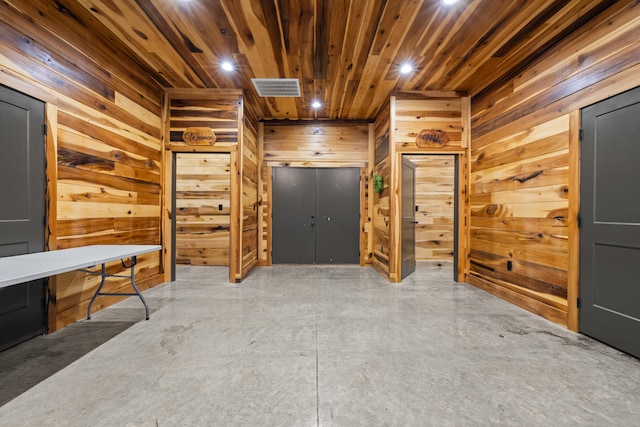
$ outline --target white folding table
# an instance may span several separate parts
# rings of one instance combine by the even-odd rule
[[[94,245],[81,247],[13,256],[0,258],[0,291],[5,287],[71,271],[78,270],[101,276],[101,281],[87,308],[87,318],[91,319],[91,308],[97,297],[102,295],[117,296],[138,296],[145,307],[146,319],[149,320],[149,310],[147,304],[137,286],[134,277],[134,267],[137,263],[137,256],[143,254],[161,250],[161,245]],[[109,293],[101,292],[107,277],[121,277],[130,279],[135,293]],[[115,275],[106,273],[106,262],[120,260],[124,269],[130,269],[130,275]],[[101,271],[90,271],[85,268],[101,265]],[[130,265],[125,265],[125,260],[130,258]]]

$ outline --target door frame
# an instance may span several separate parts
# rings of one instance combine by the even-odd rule
[[[162,244],[164,248],[162,258],[165,281],[174,281],[176,268],[175,259],[175,181],[176,177],[175,158],[177,153],[193,153],[197,152],[216,153],[229,153],[231,166],[230,171],[230,215],[231,221],[229,239],[229,283],[238,283],[238,277],[241,272],[240,257],[235,254],[239,253],[242,234],[240,229],[235,224],[234,218],[239,218],[241,210],[241,199],[238,195],[238,180],[233,178],[238,176],[239,171],[237,146],[233,146],[207,146],[203,148],[189,146],[181,147],[175,147],[165,150],[164,161],[164,188],[163,192],[165,212],[162,219]]]
[[[175,167],[178,154],[196,154],[200,153],[215,154],[226,154],[229,152],[221,151],[214,152],[210,151],[189,151],[171,150],[172,159],[171,178],[172,182],[171,201],[171,212],[177,212],[176,190],[177,168]],[[171,215],[171,234],[170,238],[171,242],[170,260],[171,270],[171,281],[176,281],[176,258],[177,260],[176,252],[177,230],[176,224],[177,220],[177,215]],[[231,228],[230,226],[229,243],[229,262],[231,262],[231,243],[233,240],[231,234]],[[232,170],[230,170],[229,173],[230,186],[231,184]],[[233,157],[230,155],[230,164],[233,164]],[[234,205],[230,199],[230,202],[230,207]]]
[[[454,266],[453,275],[453,280],[457,282],[466,282],[469,269],[467,251],[470,240],[470,230],[467,224],[471,214],[468,192],[469,185],[468,174],[470,158],[466,151],[443,150],[437,151],[433,150],[427,151],[409,150],[396,152],[395,163],[402,166],[402,160],[404,155],[419,156],[453,155],[455,164],[454,191],[454,223],[453,262]],[[392,208],[391,215],[391,222],[394,227],[391,232],[395,234],[397,252],[402,254],[402,232],[401,228],[402,222],[397,220],[396,216],[402,217],[402,212],[398,210],[395,216]],[[396,174],[395,181],[399,200],[402,200],[402,168],[395,168]],[[402,256],[397,256],[391,266],[396,271],[391,273],[399,277],[398,273],[402,274]]]
[[[415,216],[415,174],[417,166],[407,156],[403,156],[402,158],[400,175],[401,189],[399,200],[400,200],[400,209],[401,233],[399,237],[400,243],[400,254],[401,260],[400,267],[400,277],[402,281],[411,274],[415,272],[416,265],[415,234],[416,223]],[[412,213],[411,218],[411,227],[413,236],[412,240],[413,242],[411,254],[413,260],[405,263],[405,245],[403,244],[405,241],[405,218],[406,218],[405,214],[410,211]],[[412,177],[412,191],[411,193],[412,205],[410,210],[405,211],[405,190],[404,185],[407,177],[404,172],[411,169]],[[409,267],[410,271],[405,271],[405,266]]]

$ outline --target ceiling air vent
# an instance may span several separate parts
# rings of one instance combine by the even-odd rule
[[[251,78],[252,82],[260,97],[301,97],[299,80],[296,78]]]

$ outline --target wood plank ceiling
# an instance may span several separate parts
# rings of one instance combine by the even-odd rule
[[[116,37],[131,50],[125,54],[133,56],[165,87],[243,88],[246,92],[246,101],[261,119],[347,119],[370,120],[393,91],[461,91],[471,95],[490,90],[492,85],[518,73],[524,65],[556,44],[572,31],[616,1],[584,0],[461,0],[450,6],[437,0],[76,0],[84,9],[104,24],[109,37]],[[254,78],[299,78],[302,98],[260,98],[250,82]],[[405,61],[414,65],[414,71],[405,77],[398,70]],[[219,67],[224,60],[232,61],[236,67],[230,74]],[[310,105],[313,100],[322,101],[322,107],[315,111]]]

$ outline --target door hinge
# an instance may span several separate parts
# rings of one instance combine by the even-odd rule
[[[581,308],[581,298],[577,298],[576,300],[576,304],[577,308]]]
[[[579,132],[579,140],[582,141],[584,137],[584,133],[583,129],[580,129]]]
[[[578,228],[581,229],[582,227],[582,219],[580,214],[578,214],[577,219]]]
[[[47,136],[48,132],[48,127],[46,123],[44,124],[43,125],[43,135],[46,136]]]

